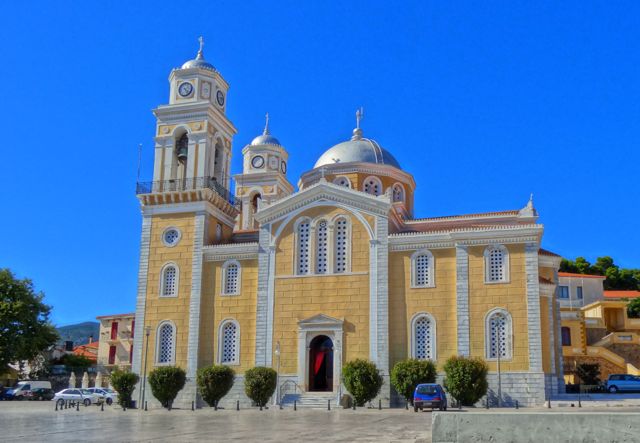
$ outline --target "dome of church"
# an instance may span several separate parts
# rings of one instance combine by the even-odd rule
[[[181,69],[190,69],[195,68],[204,69],[212,71],[215,71],[215,67],[204,59],[203,52],[204,41],[202,37],[199,37],[200,46],[199,50],[195,59],[190,60],[186,62],[182,65]]]
[[[271,145],[282,146],[278,139],[271,135],[269,129],[269,115],[270,114],[266,113],[265,118],[265,127],[262,134],[254,138],[250,144],[252,146],[267,145]]]
[[[366,163],[385,164],[401,169],[400,165],[390,152],[379,145],[376,141],[362,137],[362,131],[359,127],[353,130],[353,136],[351,140],[340,143],[327,150],[317,161],[314,166],[314,169],[323,166],[339,163],[362,162]]]

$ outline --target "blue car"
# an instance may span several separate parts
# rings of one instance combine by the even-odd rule
[[[447,408],[447,399],[443,388],[438,384],[420,384],[415,388],[413,403],[415,412],[421,411],[425,408],[438,409],[445,412]]]

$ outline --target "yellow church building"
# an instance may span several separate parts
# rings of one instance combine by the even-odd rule
[[[288,151],[267,127],[243,149],[243,171],[233,176],[236,191],[232,193],[230,163],[235,127],[226,115],[228,83],[203,56],[202,44],[196,58],[170,72],[169,104],[157,106],[153,180],[136,186],[142,214],[142,228],[132,370],[139,374],[167,364],[185,368],[188,382],[176,401],[182,405],[201,404],[195,385],[197,369],[214,364],[230,365],[237,373],[236,385],[224,401],[250,403],[243,393],[243,373],[254,365],[278,368],[280,377],[275,401],[296,397],[301,404],[338,399],[346,392],[340,378],[342,365],[358,357],[375,363],[386,381],[379,398],[384,405],[394,405],[398,399],[388,380],[394,363],[410,357],[435,361],[440,375],[446,358],[456,355],[483,357],[490,365],[490,392],[496,396],[498,360],[503,403],[539,404],[563,386],[559,306],[555,294],[560,257],[541,249],[543,229],[531,199],[522,209],[421,219],[413,215],[417,184],[389,151],[363,133],[358,112],[356,129],[345,141],[327,149],[297,183],[297,191],[287,176]]]

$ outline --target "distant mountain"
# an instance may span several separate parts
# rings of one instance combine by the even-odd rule
[[[60,342],[69,341],[74,341],[74,346],[89,343],[89,336],[93,336],[93,340],[95,341],[99,340],[99,322],[85,322],[56,328],[60,336]]]

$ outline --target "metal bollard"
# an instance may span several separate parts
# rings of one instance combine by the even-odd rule
[[[517,399],[515,402],[515,409],[519,409],[519,403]]]
[[[382,410],[381,403],[381,399],[379,399],[378,410]]]
[[[104,402],[101,402],[101,411],[104,411]]]
[[[489,404],[489,400],[487,396],[486,401],[486,409],[489,409],[490,408]]]
[[[148,411],[148,403],[145,399],[144,410],[147,411]]]
[[[355,411],[356,410],[356,406],[355,399],[353,401],[353,410]]]
[[[408,410],[409,410],[409,402],[405,402],[405,409]]]
[[[55,405],[55,411],[58,411],[58,403],[56,400]]]
[[[294,400],[294,411],[297,411],[297,400]]]
[[[76,403],[76,410],[79,411],[80,402],[78,400]]]
[[[458,409],[461,410],[462,410],[462,404],[460,400],[458,402]]]
[[[578,403],[578,407],[581,408],[581,400],[579,396]]]
[[[258,410],[262,411],[263,409],[263,407],[261,403],[260,405],[260,409]]]
[[[549,397],[548,404],[548,408],[551,408],[551,401]]]
[[[68,400],[67,400],[65,401],[64,402],[64,409],[68,409]]]
[[[191,403],[191,410],[194,411],[195,411],[195,405],[193,400]],[[215,408],[217,411],[217,402]]]
[[[236,409],[238,412],[240,409],[239,400],[237,400]]]
[[[328,409],[326,409],[330,411],[331,410],[331,406],[330,404],[331,400],[329,398],[328,401]]]

